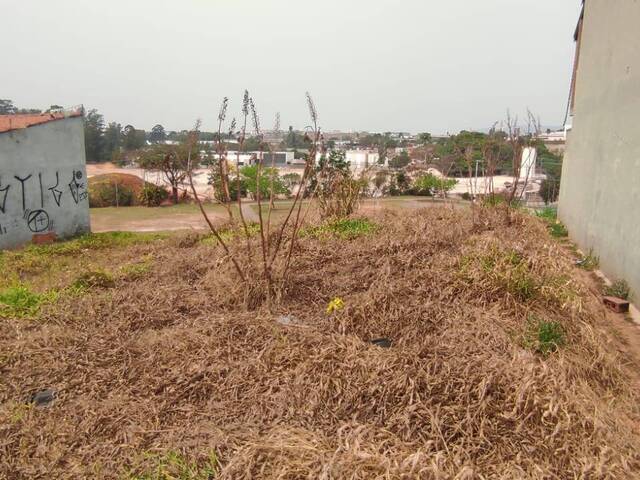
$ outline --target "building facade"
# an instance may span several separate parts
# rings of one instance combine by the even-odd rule
[[[82,111],[69,113],[59,113],[36,115],[20,115],[0,116],[0,249],[14,248],[31,241],[37,242],[43,239],[64,238],[90,231],[90,224]]]
[[[559,205],[559,218],[567,227],[572,238],[584,252],[591,251],[600,259],[601,268],[609,278],[626,280],[631,287],[635,301],[640,300],[640,127],[640,48],[639,44],[640,2],[636,0],[586,0],[576,33],[576,54],[571,103],[571,128],[568,132],[566,150],[563,166]]]

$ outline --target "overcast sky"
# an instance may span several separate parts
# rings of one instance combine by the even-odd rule
[[[247,87],[254,98],[265,127],[271,127],[276,112],[281,112],[282,126],[301,128],[309,123],[304,96],[307,89],[315,99],[323,129],[454,133],[461,129],[484,128],[505,117],[506,108],[523,115],[527,107],[539,115],[544,125],[562,125],[567,100],[574,47],[572,37],[579,11],[579,0],[102,0],[0,0],[3,45],[1,59],[0,98],[11,98],[18,107],[84,104],[86,108],[97,108],[109,120],[147,129],[159,122],[169,129],[188,129],[200,117],[205,129],[213,129],[222,97],[231,97],[230,113],[237,114],[243,90]]]

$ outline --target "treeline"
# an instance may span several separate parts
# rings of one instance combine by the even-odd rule
[[[465,131],[461,131],[460,134],[438,139],[429,153],[428,161],[436,165],[446,175],[454,177],[465,177],[477,174],[482,176],[489,173],[487,158],[490,157],[494,159],[491,166],[493,175],[513,175],[514,149],[512,143],[508,141],[507,133],[500,131],[492,131],[488,133]],[[557,200],[560,182],[562,166],[562,156],[554,153],[545,146],[544,142],[530,135],[522,138],[527,140],[527,144],[536,148],[537,152],[537,164],[548,178],[542,182],[540,194],[547,203]]]

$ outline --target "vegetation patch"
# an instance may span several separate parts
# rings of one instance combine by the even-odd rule
[[[115,286],[115,282],[113,276],[107,271],[100,269],[92,270],[83,273],[72,283],[72,288],[79,289],[102,288],[111,288]]]
[[[141,278],[148,274],[151,270],[153,262],[153,258],[151,255],[147,255],[142,258],[142,261],[136,263],[125,265],[120,268],[120,272],[123,278],[130,280],[140,279]]]
[[[591,250],[587,255],[584,256],[576,262],[576,265],[585,270],[589,271],[593,271],[599,267],[599,257],[595,256]]]
[[[545,356],[557,351],[561,347],[565,345],[565,333],[563,327],[559,322],[540,319],[533,316],[529,318],[523,341],[523,346]]]
[[[300,236],[304,237],[325,238],[331,236],[335,236],[345,240],[349,240],[375,233],[380,228],[377,224],[366,218],[356,218],[348,219],[338,219],[327,222],[319,226],[305,228],[300,231]]]
[[[530,270],[527,259],[519,252],[511,249],[503,250],[494,245],[487,252],[483,254],[468,254],[462,257],[460,264],[460,271],[463,277],[469,282],[488,281],[496,288],[506,291],[520,301],[525,301],[534,297],[538,291],[539,285],[536,279]]]
[[[161,456],[153,455],[147,455],[147,462],[154,465],[147,470],[143,470],[135,472],[129,472],[125,477],[126,480],[210,480],[216,477],[220,469],[220,465],[217,456],[215,452],[211,452],[206,460],[200,462],[188,459],[178,452],[171,451]]]
[[[605,285],[603,289],[603,293],[608,296],[612,296],[620,298],[625,300],[629,300],[630,292],[630,288],[628,284],[625,280],[616,280],[609,286]]]
[[[18,284],[0,291],[0,315],[3,316],[18,318],[31,317],[37,314],[42,304],[55,298],[55,293],[40,294],[32,291],[26,286],[22,284]]]
[[[556,238],[561,238],[568,237],[568,231],[564,225],[557,218],[557,208],[553,207],[546,207],[536,212],[536,216],[544,221],[547,225],[549,231],[552,236]]]
[[[231,228],[223,229],[217,231],[224,242],[230,241],[236,238],[243,238],[245,234],[243,225]],[[219,243],[216,237],[212,233],[204,236],[199,239],[200,243],[207,245],[216,245]],[[247,231],[250,237],[257,235],[260,231],[260,227],[258,223],[247,223]]]

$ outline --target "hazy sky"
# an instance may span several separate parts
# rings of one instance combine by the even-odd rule
[[[98,109],[107,119],[147,129],[159,122],[169,129],[189,128],[200,117],[205,129],[213,129],[222,97],[231,97],[230,113],[237,114],[243,90],[247,88],[255,99],[264,127],[271,128],[276,111],[281,113],[283,127],[303,128],[308,122],[304,93],[310,91],[316,102],[322,128],[347,130],[456,132],[464,128],[484,128],[505,117],[506,108],[523,115],[527,107],[540,116],[544,125],[562,125],[567,100],[574,47],[572,37],[579,11],[578,0],[129,0],[0,0],[3,46],[1,59],[0,98],[10,98],[20,107],[44,107],[54,103],[69,106],[79,104]]]

